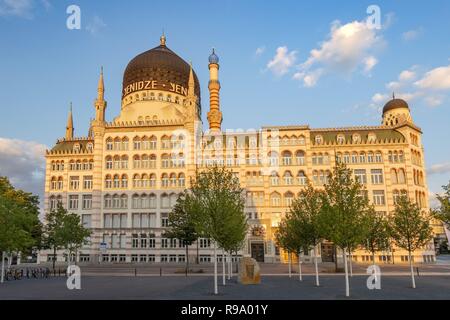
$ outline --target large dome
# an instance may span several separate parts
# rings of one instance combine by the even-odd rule
[[[176,94],[187,95],[189,77],[190,69],[190,65],[171,50],[165,44],[165,38],[162,36],[160,45],[152,49],[138,55],[129,62],[124,73],[123,84],[122,99],[134,92],[142,90],[159,90],[171,92]],[[198,79],[194,71],[195,91],[196,96],[200,99],[200,87]]]
[[[386,103],[383,109],[383,113],[395,109],[404,108],[409,109],[409,107],[406,101],[402,99],[398,99],[394,98],[393,99]]]

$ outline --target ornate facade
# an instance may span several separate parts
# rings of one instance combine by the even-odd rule
[[[354,174],[367,188],[367,195],[379,212],[392,213],[397,196],[406,194],[423,208],[428,209],[428,200],[421,129],[414,124],[406,101],[394,98],[384,106],[381,126],[366,126],[342,128],[311,128],[307,125],[279,126],[264,127],[257,131],[221,130],[222,114],[220,105],[219,59],[214,50],[209,59],[209,110],[207,114],[209,129],[204,131],[201,119],[200,83],[192,67],[167,47],[166,40],[163,35],[159,46],[141,54],[132,59],[125,70],[120,114],[109,123],[105,118],[106,103],[102,69],[98,85],[97,97],[94,103],[95,113],[87,137],[75,137],[71,110],[65,134],[46,155],[45,211],[53,210],[59,201],[70,211],[80,215],[85,226],[93,230],[90,244],[81,250],[76,258],[80,262],[121,263],[184,262],[186,258],[183,246],[179,241],[163,238],[171,207],[197,170],[217,163],[228,167],[238,176],[247,195],[246,210],[250,226],[246,244],[241,253],[266,262],[284,261],[285,257],[274,244],[274,231],[292,201],[309,180],[318,188],[322,188],[336,161],[342,161],[354,170]],[[208,263],[212,258],[212,248],[209,239],[201,239],[191,248],[189,260]],[[376,256],[377,262],[407,262],[407,253],[399,249],[392,252],[381,252]],[[415,262],[430,262],[435,260],[434,246],[431,242],[428,247],[414,253]],[[331,245],[323,243],[319,249],[323,261],[332,261]],[[371,254],[358,250],[352,258],[357,261],[369,261]],[[52,260],[51,252],[42,251],[39,258],[41,262]],[[64,261],[64,252],[58,252],[58,260]]]

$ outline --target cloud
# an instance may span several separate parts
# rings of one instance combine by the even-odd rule
[[[437,95],[439,96],[429,96],[425,98],[424,99],[425,102],[427,106],[431,107],[435,107],[440,105],[444,102],[445,98],[441,95]]]
[[[320,44],[318,48],[311,50],[309,56],[305,62],[298,66],[299,70],[294,78],[305,81],[305,78],[300,75],[322,75],[329,72],[336,72],[348,74],[353,72],[360,67],[365,74],[369,74],[378,62],[375,56],[375,52],[383,42],[382,36],[377,33],[377,29],[371,27],[364,21],[354,21],[343,25],[338,21],[334,21],[331,25],[331,29],[328,38]],[[317,76],[313,80],[317,83]]]
[[[32,16],[32,10],[34,5],[33,0],[0,0],[0,16],[14,16],[26,18],[31,18]]]
[[[401,72],[399,76],[399,81],[411,81],[415,79],[416,77],[416,72],[415,72],[411,70],[405,70]]]
[[[423,78],[414,83],[415,85],[422,89],[443,90],[450,89],[450,65],[444,66],[433,69],[425,74]]]
[[[103,20],[98,16],[96,14],[86,26],[86,31],[87,31],[93,35],[98,35],[102,29],[103,29],[107,26]]]
[[[421,27],[419,28],[414,30],[410,30],[403,33],[402,35],[402,39],[405,41],[411,41],[417,39],[423,32],[423,28]]]
[[[258,47],[255,52],[255,55],[258,56],[262,55],[265,52],[266,48],[265,46],[260,46],[262,47]]]
[[[314,87],[317,83],[319,79],[325,71],[322,69],[317,69],[311,72],[298,72],[293,75],[293,79],[299,80],[303,81],[303,85],[308,88]]]
[[[431,166],[431,167],[427,169],[427,173],[428,175],[441,174],[450,173],[450,162],[446,162],[446,163],[435,164]]]
[[[380,104],[387,101],[389,97],[387,94],[375,93],[377,94],[373,95],[372,100],[375,104]]]
[[[270,70],[277,76],[281,76],[287,73],[294,64],[296,60],[297,51],[293,51],[289,52],[288,48],[285,46],[277,48],[276,53],[273,59],[268,62],[267,67]]]
[[[45,150],[48,148],[44,145],[36,142],[20,140],[16,139],[0,138],[0,175],[8,177],[13,185],[28,192],[31,192],[40,196],[42,202],[43,197],[45,174]]]

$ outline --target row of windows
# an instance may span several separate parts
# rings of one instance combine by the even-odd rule
[[[388,154],[388,161],[391,163],[402,163],[406,160],[405,159],[403,151],[389,151]]]
[[[168,174],[164,172],[161,176],[160,186],[163,188],[167,188],[171,187],[176,188],[181,188],[185,187],[186,180],[184,172],[179,174],[173,173]],[[145,188],[156,187],[157,183],[156,174],[134,174],[132,181],[132,188]],[[128,189],[128,176],[125,174],[119,175],[117,174],[113,176],[111,175],[105,175],[105,189]]]
[[[136,194],[132,195],[132,209],[157,209],[157,195],[153,193],[148,194],[144,193],[142,194]],[[113,194],[115,195],[106,194],[104,197],[104,209],[128,209],[128,195],[122,194],[123,195]],[[163,193],[160,197],[160,208],[170,208],[175,205],[178,198],[178,194],[173,193],[169,194]]]
[[[133,156],[133,169],[139,169],[156,168],[157,156],[153,154],[149,155],[137,155]],[[184,156],[181,152],[180,154],[171,156],[167,154],[163,154],[161,157],[161,168],[175,168],[180,167],[180,168],[185,166],[185,160]],[[128,162],[129,158],[125,155],[120,156],[116,155],[115,157],[107,156],[105,159],[105,169],[128,169]]]
[[[424,176],[422,171],[413,169],[413,180],[415,185],[425,186]]]
[[[343,153],[339,152],[336,153],[336,160],[340,163],[350,164],[350,163],[354,164],[361,163],[382,163],[383,161],[382,153],[380,151],[374,152],[371,151],[367,152],[351,152],[353,153],[347,152]]]
[[[157,150],[157,142],[158,140],[156,136],[142,136],[144,137],[135,136],[132,141],[133,150]],[[173,135],[170,137],[166,135],[161,137],[161,149],[181,149],[185,147],[185,139],[184,135]],[[106,140],[106,150],[111,151],[125,151],[129,150],[129,141],[130,141],[128,137],[117,137],[113,138],[109,136]]]
[[[422,158],[421,153],[415,150],[411,150],[411,155],[412,159],[411,160],[413,164],[418,166],[422,166]]]

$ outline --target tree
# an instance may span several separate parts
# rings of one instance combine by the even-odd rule
[[[196,230],[195,217],[195,208],[196,210],[195,199],[188,193],[184,192],[179,196],[175,205],[169,215],[169,224],[170,230],[166,233],[166,237],[178,239],[185,245],[186,253],[186,274],[188,273],[189,267],[189,246],[193,244],[199,237],[199,235]]]
[[[320,243],[322,238],[320,231],[319,220],[322,209],[322,192],[318,190],[314,189],[312,185],[309,182],[308,185],[305,189],[301,191],[299,197],[294,200],[290,208],[291,215],[293,219],[294,231],[299,239],[298,240],[298,245],[306,251],[314,250],[314,259],[316,278],[316,286],[319,286],[319,280],[317,258],[317,247]]]
[[[2,265],[1,282],[3,282],[4,276],[4,261],[7,254],[10,254],[10,261],[14,253],[24,253],[28,252],[34,248],[39,247],[41,234],[41,224],[38,217],[39,213],[39,204],[38,197],[20,190],[14,188],[6,177],[0,177],[0,249],[2,257]]]
[[[44,234],[43,239],[44,247],[53,250],[52,268],[55,270],[55,265],[57,254],[57,250],[63,247],[65,243],[64,236],[64,218],[67,213],[63,206],[61,202],[58,202],[57,207],[46,214],[45,219],[46,223],[44,226]]]
[[[33,224],[33,216],[28,213],[24,207],[19,204],[15,200],[8,197],[3,194],[0,194],[0,250],[2,253],[2,260],[1,281],[3,284],[5,270],[4,261],[7,253],[18,252],[26,250],[35,244],[35,240],[30,231]]]
[[[275,241],[279,247],[283,249],[288,252],[288,258],[289,260],[288,264],[289,272],[289,277],[291,277],[291,252],[297,252],[298,246],[294,238],[293,224],[292,222],[293,220],[290,212],[287,212],[284,218],[281,220],[275,233]]]
[[[79,215],[72,213],[67,213],[67,210],[65,216],[64,214],[62,229],[62,234],[63,244],[66,250],[68,250],[68,264],[70,264],[72,253],[74,253],[76,258],[77,251],[84,245],[89,243],[88,238],[91,234],[91,231],[83,226]]]
[[[375,253],[378,251],[384,251],[390,249],[390,236],[388,222],[383,214],[376,212],[373,208],[367,212],[366,220],[367,226],[367,233],[365,238],[362,244],[365,249],[372,254],[372,261],[375,265]]]
[[[244,205],[243,190],[240,186],[239,179],[233,175],[233,172],[225,169],[224,167],[214,166],[202,172],[197,172],[195,178],[191,182],[191,186],[189,190],[194,199],[195,213],[195,225],[198,233],[213,240],[214,250],[214,293],[218,295],[217,278],[217,246],[227,246],[225,238],[233,235],[233,239],[238,239],[245,235],[244,228],[240,228],[241,224],[239,222],[244,215]]]
[[[450,181],[449,184],[445,186],[441,187],[444,189],[444,193],[442,195],[438,194],[436,196],[440,204],[439,208],[432,213],[434,213],[434,217],[441,221],[446,225],[449,230],[450,228]]]
[[[352,178],[352,171],[343,164],[338,163],[328,178],[328,183],[324,185],[325,190],[322,196],[322,211],[319,218],[319,229],[324,238],[329,240],[342,249],[343,253],[345,270],[346,296],[350,295],[349,281],[348,276],[347,253],[363,241],[366,233],[366,226],[365,219],[366,213],[369,209],[368,198],[363,194],[365,190],[362,184]]]
[[[413,269],[413,265],[411,256],[411,252],[423,247],[428,244],[432,237],[432,229],[430,225],[430,218],[426,213],[421,210],[417,204],[411,202],[406,196],[402,196],[397,201],[393,217],[392,217],[390,225],[390,232],[397,246],[408,251],[412,283],[412,288],[416,287]]]

